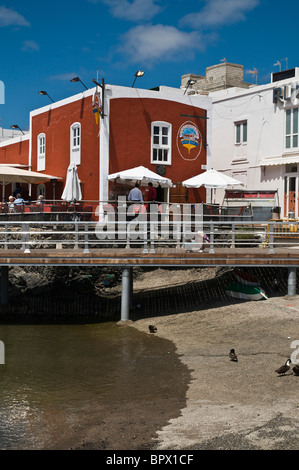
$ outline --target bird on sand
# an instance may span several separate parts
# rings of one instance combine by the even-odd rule
[[[148,326],[150,333],[154,333],[157,332],[157,328],[153,325],[149,325],[149,328]]]
[[[299,364],[296,365],[292,368],[293,372],[295,375],[299,375]]]
[[[230,360],[236,362],[238,362],[238,360],[237,356],[235,352],[235,349],[231,349],[229,353]]]
[[[292,360],[288,359],[285,364],[276,370],[274,371],[278,374],[281,375],[285,375],[286,373],[290,368],[291,361]]]

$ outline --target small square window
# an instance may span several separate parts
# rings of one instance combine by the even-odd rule
[[[158,122],[152,123],[151,127],[152,131],[152,135],[151,142],[152,146],[151,151],[151,162],[162,162],[167,165],[167,164],[171,165],[171,132],[172,126],[166,122]]]

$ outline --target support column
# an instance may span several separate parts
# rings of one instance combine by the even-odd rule
[[[288,268],[288,295],[291,296],[295,296],[296,294],[296,268]]]
[[[133,302],[133,268],[129,268],[129,275],[130,289],[129,296],[130,294],[129,303],[129,307],[132,308]]]
[[[130,277],[130,268],[123,268],[122,271],[122,286],[121,307],[121,321],[128,321],[129,319],[130,303],[130,284],[131,286]]]
[[[8,266],[2,266],[1,269],[1,305],[8,304]]]

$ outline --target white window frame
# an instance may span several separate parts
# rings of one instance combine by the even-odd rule
[[[70,130],[70,163],[75,163],[76,165],[80,165],[81,163],[81,123],[77,122],[76,122],[71,125]]]
[[[161,121],[155,121],[151,123],[151,163],[156,164],[171,165],[172,155],[172,124],[167,122]],[[154,132],[157,127],[159,128],[159,133]],[[167,128],[167,135],[162,132]],[[164,158],[167,153],[167,159]],[[167,139],[167,143],[165,143],[166,137]]]
[[[286,151],[290,151],[294,149],[298,149],[299,145],[299,108],[296,107],[286,109],[285,118],[285,147]],[[290,120],[288,124],[288,116],[290,116]],[[294,116],[296,116],[296,121],[294,117]]]
[[[248,125],[247,120],[243,120],[234,123],[235,125],[235,144],[236,146],[241,145],[247,145],[248,139]],[[244,132],[244,129],[246,129],[246,132]],[[239,129],[239,133],[238,131]]]
[[[46,168],[46,160],[45,162],[46,156],[46,137],[45,133],[42,133],[38,135],[37,140],[37,171],[44,171]]]

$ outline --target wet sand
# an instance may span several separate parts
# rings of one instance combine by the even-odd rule
[[[102,424],[91,428],[80,449],[132,450],[144,449],[155,450],[254,450],[299,449],[298,433],[299,417],[298,385],[299,379],[290,372],[280,378],[275,371],[296,350],[291,348],[292,341],[299,340],[299,296],[288,298],[286,278],[280,277],[278,290],[273,288],[273,280],[277,273],[275,269],[259,271],[262,286],[269,296],[269,300],[247,301],[228,298],[223,291],[231,272],[218,275],[215,268],[204,270],[154,270],[135,279],[132,321],[126,322],[125,327],[136,328],[153,339],[164,338],[173,344],[173,352],[186,368],[179,371],[168,369],[168,380],[172,380],[174,395],[170,398],[143,403],[137,400],[107,411]],[[238,362],[230,362],[227,352],[234,347],[238,355]],[[153,324],[158,328],[155,334],[149,333],[148,324]]]
[[[286,285],[281,283],[280,292],[271,291],[271,277],[267,276],[269,299],[260,301],[228,300],[224,296],[205,301],[196,309],[172,315],[151,317],[150,322],[157,327],[156,335],[173,341],[182,360],[193,375],[186,396],[187,402],[179,417],[171,418],[168,424],[157,430],[156,438],[152,440],[152,449],[233,450],[259,449],[264,450],[285,449],[298,450],[299,407],[298,394],[299,376],[294,376],[291,369],[285,376],[278,376],[275,372],[297,348],[299,361],[299,346],[291,347],[292,341],[299,340],[299,296],[290,297],[286,296]],[[150,318],[141,318],[134,322],[134,327],[146,333]],[[228,355],[230,348],[237,350],[238,362],[230,361]],[[218,295],[221,291],[221,286],[217,286]]]

